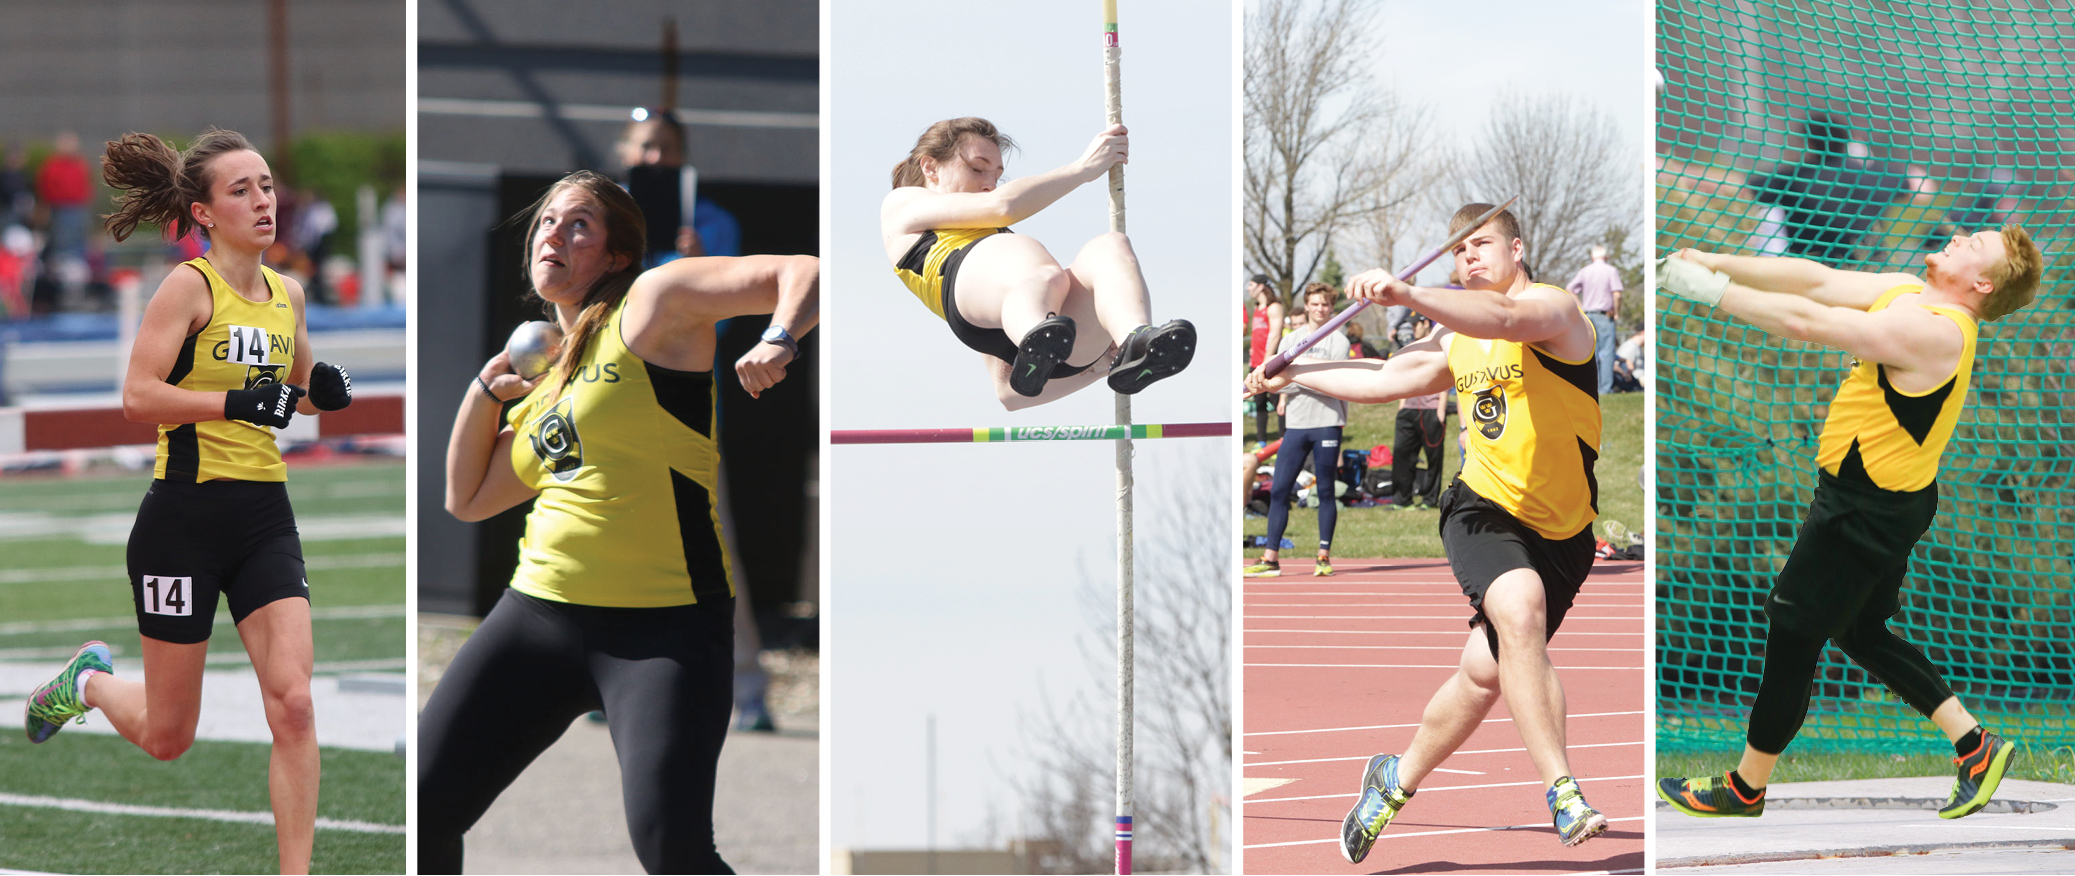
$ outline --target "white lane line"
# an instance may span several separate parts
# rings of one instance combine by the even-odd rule
[[[1243,667],[1282,668],[1380,668],[1403,669],[1458,669],[1458,664],[1434,665],[1389,664],[1299,664],[1277,663],[1244,663]],[[1645,668],[1641,666],[1576,666],[1564,664],[1554,667],[1560,671],[1583,670],[1618,670],[1633,671]]]
[[[1327,732],[1361,731],[1417,728],[1419,724],[1416,722],[1400,724],[1352,726],[1274,731],[1257,731],[1244,733],[1245,737],[1280,735],[1290,735]],[[1647,714],[1642,710],[1596,713],[1568,714],[1569,719],[1601,717],[1617,717]],[[1512,717],[1486,718],[1485,723],[1512,722]]]
[[[1460,651],[1461,645],[1422,646],[1352,645],[1246,644],[1245,648],[1254,649],[1281,650],[1316,649],[1335,650],[1415,650]],[[1546,652],[1597,652],[1642,653],[1642,648],[1579,648],[1547,647]]]
[[[120,580],[128,579],[126,566],[79,566],[0,570],[0,585],[110,578]],[[354,568],[402,567],[405,562],[405,553],[375,553],[366,554],[317,555],[304,558],[306,570],[317,571]]]
[[[1529,781],[1482,784],[1463,786],[1423,787],[1417,789],[1417,793],[1427,793],[1458,790],[1471,790],[1544,785],[1542,781],[1538,779]],[[1303,801],[1350,798],[1361,796],[1358,792],[1303,796],[1286,798],[1249,799],[1245,801],[1248,805],[1273,802],[1299,802]],[[1647,778],[1641,775],[1628,776],[1587,777],[1587,782],[1603,782]]]
[[[63,517],[40,512],[0,512],[0,540],[41,539],[77,539],[90,545],[126,545],[135,523],[135,512],[125,512]],[[406,517],[393,513],[317,515],[297,519],[297,531],[302,542],[405,536],[407,532]]]
[[[1550,823],[1539,823],[1483,828],[1474,828],[1398,833],[1386,832],[1378,836],[1378,840],[1425,836],[1522,830],[1554,830]],[[1245,849],[1267,848],[1338,843],[1338,838],[1330,839],[1295,841],[1244,845]],[[1636,816],[1609,819],[1610,823],[1643,820],[1644,816]]]
[[[273,825],[275,817],[269,812],[251,812],[160,807],[109,803],[97,801],[0,793],[0,805],[8,805],[107,814],[153,817],[189,818],[222,822]],[[405,826],[360,821],[317,818],[316,827],[322,830],[337,830],[362,833],[404,834]]]
[[[1245,762],[1243,767],[1272,766],[1366,760],[1370,755],[1265,762]],[[1450,757],[1468,755],[1514,753],[1525,752],[1526,747],[1463,751],[1455,751]],[[1566,750],[1603,747],[1612,747],[1645,744],[1641,739],[1630,742],[1619,742],[1588,744],[1568,744]],[[1434,771],[1465,772],[1454,770],[1444,770],[1437,767]]]
[[[82,631],[135,626],[136,615],[123,616],[47,621],[0,623],[0,636],[50,632]],[[313,620],[361,619],[401,616],[405,614],[405,606],[400,604],[367,605],[312,608],[311,615]],[[218,614],[214,622],[217,626],[231,626],[233,622],[227,612]]]

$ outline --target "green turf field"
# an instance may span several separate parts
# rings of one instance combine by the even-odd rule
[[[86,638],[109,641],[119,670],[137,667],[138,637],[124,570],[125,540],[149,474],[115,473],[66,478],[11,478],[0,485],[0,664],[57,666]],[[405,669],[404,465],[395,459],[343,464],[291,468],[289,490],[303,537],[313,604],[313,632],[318,674]],[[203,740],[174,762],[158,763],[116,736],[71,733],[32,747],[19,730],[19,713],[10,711],[0,732],[0,794],[184,809],[266,813],[267,744]],[[278,866],[272,826],[192,818],[79,812],[41,806],[0,805],[0,868],[78,873],[275,873]],[[392,753],[326,748],[319,818],[387,825],[404,823],[403,761]],[[313,873],[403,873],[404,837],[399,833],[319,829]],[[246,662],[226,608],[220,606],[208,667],[213,671],[233,670]]]
[[[1594,530],[1604,539],[1609,522],[1616,522],[1639,534],[1643,529],[1642,494],[1639,478],[1643,439],[1643,394],[1623,393],[1604,398],[1601,455],[1596,468],[1600,492],[1600,514]],[[1343,557],[1443,557],[1437,530],[1438,517],[1435,511],[1401,511],[1389,505],[1371,508],[1340,508],[1332,554]],[[1342,444],[1345,449],[1363,449],[1394,444],[1397,404],[1352,405]],[[1287,558],[1309,560],[1318,539],[1316,509],[1293,509],[1285,536],[1298,546],[1283,555]],[[1446,424],[1444,477],[1452,479],[1462,465],[1455,437],[1461,424],[1453,414]],[[1248,516],[1243,531],[1249,536],[1266,534],[1266,517]],[[1247,447],[1254,447],[1253,420],[1249,415],[1244,426]],[[1250,548],[1244,553],[1251,559],[1260,553]]]

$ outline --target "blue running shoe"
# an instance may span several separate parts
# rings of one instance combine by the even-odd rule
[[[1363,769],[1363,786],[1360,798],[1344,819],[1341,846],[1344,858],[1350,863],[1360,863],[1367,855],[1378,836],[1415,792],[1402,790],[1397,775],[1398,755],[1379,755],[1371,757]]]
[[[1608,818],[1587,804],[1578,785],[1572,777],[1564,776],[1557,780],[1554,786],[1546,791],[1547,802],[1553,816],[1555,827],[1564,846],[1575,846],[1603,832],[1608,825]]]

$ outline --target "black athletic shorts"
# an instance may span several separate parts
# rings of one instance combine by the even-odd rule
[[[970,324],[959,312],[955,297],[956,275],[965,257],[976,244],[987,238],[981,238],[951,253],[943,262],[940,304],[951,331],[960,341],[974,351],[989,355],[1011,364],[1015,362],[1019,347],[1001,328],[987,329]],[[1073,366],[1061,361],[1051,372],[1052,379],[1074,376],[1085,371],[1090,365]],[[1014,233],[1005,228],[1000,233]]]
[[[137,513],[127,548],[127,567],[141,633],[146,637],[179,644],[199,643],[210,639],[219,593],[228,601],[234,623],[278,599],[309,596],[299,538],[285,482],[215,480],[198,483],[154,479]]]
[[[1899,611],[1899,591],[1907,574],[1911,551],[1930,526],[1937,510],[1937,483],[1917,491],[1897,492],[1819,472],[1819,482],[1799,535],[1766,603],[1767,615],[1773,622],[1809,636],[1833,638],[1864,617],[1888,619]]]
[[[1440,498],[1440,533],[1450,565],[1474,612],[1468,623],[1473,628],[1482,624],[1494,658],[1498,653],[1498,635],[1486,620],[1481,604],[1491,584],[1504,573],[1523,568],[1535,570],[1545,591],[1547,636],[1553,638],[1593,566],[1595,543],[1590,526],[1568,539],[1557,541],[1539,535],[1504,509],[1480,495],[1457,478]]]

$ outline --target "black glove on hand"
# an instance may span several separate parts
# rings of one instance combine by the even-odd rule
[[[335,411],[347,407],[352,401],[350,376],[340,367],[319,361],[315,366],[309,379],[309,396],[314,406],[323,411]]]
[[[287,384],[268,384],[253,388],[226,391],[225,418],[250,422],[258,425],[285,429],[294,413],[297,401],[307,393],[302,388]]]

